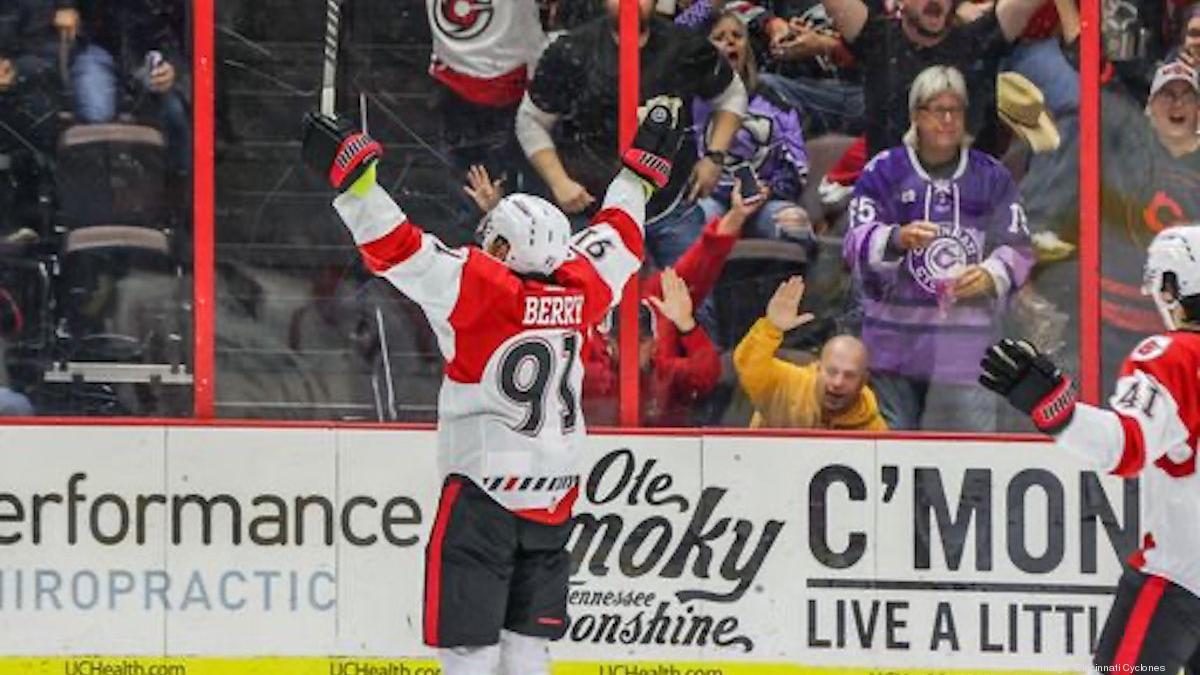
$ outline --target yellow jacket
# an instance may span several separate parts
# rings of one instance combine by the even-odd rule
[[[860,395],[851,407],[832,418],[824,418],[817,387],[819,362],[801,366],[776,358],[775,353],[783,340],[783,333],[764,317],[755,323],[734,351],[733,362],[740,382],[756,410],[750,427],[804,428],[879,431],[887,430],[886,424],[879,412],[875,396],[868,386],[864,386]]]

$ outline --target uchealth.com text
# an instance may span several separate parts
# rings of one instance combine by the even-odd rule
[[[721,668],[708,666],[704,667],[693,667],[668,664],[640,663],[616,664],[599,666],[599,675],[720,675],[724,672]]]
[[[84,657],[67,661],[64,666],[65,675],[187,675],[187,664],[166,662],[158,663],[148,663],[143,660],[121,659],[103,659]]]
[[[411,665],[403,663],[347,659],[334,661],[329,664],[329,675],[440,675],[442,669],[437,665]]]

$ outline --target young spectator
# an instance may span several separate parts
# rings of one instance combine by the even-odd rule
[[[797,276],[782,283],[769,301],[765,317],[757,321],[735,350],[733,360],[739,381],[756,409],[750,426],[882,431],[888,428],[879,411],[875,396],[867,384],[869,359],[866,347],[856,338],[844,335],[831,338],[822,348],[819,360],[803,367],[775,357],[785,332],[811,321],[813,314],[798,314],[805,287],[803,279]]]
[[[71,69],[75,100],[75,116],[81,123],[111,123],[122,111],[153,118],[160,124],[167,139],[170,167],[179,175],[190,170],[191,122],[185,74],[189,58],[184,49],[188,16],[183,0],[74,0],[79,7],[78,48]],[[127,95],[132,99],[132,111],[122,110]]]
[[[647,426],[691,426],[700,403],[716,388],[721,369],[716,348],[706,330],[696,319],[694,310],[711,291],[744,225],[761,205],[762,200],[746,205],[736,193],[732,207],[722,218],[711,221],[674,267],[652,276],[640,287],[644,300],[640,321],[639,366],[641,375],[642,419]],[[618,385],[616,343],[606,334],[594,329],[586,341],[582,354],[585,365],[583,408],[590,422],[615,423]]]
[[[595,198],[617,171],[618,38],[619,0],[606,0],[606,15],[566,33],[546,48],[517,115],[517,136],[527,156],[551,190],[555,202],[568,214],[580,214],[595,206]],[[677,95],[684,101],[683,124],[692,124],[692,100],[698,96],[709,100],[717,111],[708,155],[698,161],[693,139],[685,138],[668,186],[655,195],[648,206],[646,245],[653,262],[660,267],[670,266],[699,235],[699,227],[683,228],[671,214],[679,205],[709,195],[716,186],[724,156],[746,108],[745,87],[706,39],[655,16],[653,0],[640,0],[640,99],[663,94]]]
[[[426,0],[427,15],[432,37],[432,48],[429,74],[435,80],[434,113],[441,119],[442,147],[460,172],[475,164],[485,164],[497,176],[514,175],[522,160],[513,132],[517,108],[524,94],[535,64],[547,42],[541,23],[537,0],[509,0],[476,7],[472,4],[439,0]],[[509,184],[519,191],[518,181],[510,179]]]
[[[988,431],[996,429],[996,405],[975,382],[977,363],[989,345],[999,336],[1000,320],[1009,298],[1025,281],[1034,261],[1029,234],[1016,186],[1009,172],[991,156],[972,149],[965,127],[967,92],[963,76],[952,67],[932,66],[916,77],[909,95],[910,126],[902,145],[877,154],[862,172],[850,204],[850,225],[842,252],[856,279],[863,307],[863,338],[872,356],[872,385],[889,428]]]
[[[737,166],[750,166],[761,184],[768,189],[768,201],[746,228],[744,235],[757,238],[790,238],[812,243],[811,224],[804,210],[798,204],[808,175],[807,156],[798,113],[794,108],[769,89],[759,87],[755,56],[749,45],[747,28],[735,13],[725,12],[713,24],[708,38],[743,81],[750,99],[746,114],[729,147],[717,188],[711,196],[701,201],[703,213],[695,212],[690,217],[708,220],[724,213],[729,207],[734,180],[733,171]],[[697,147],[707,149],[707,139],[713,135],[711,107],[702,99],[695,103]]]
[[[994,10],[969,23],[957,24],[952,21],[953,3],[948,0],[901,0],[899,17],[886,13],[879,2],[859,0],[822,0],[824,6],[863,70],[868,157],[900,144],[902,136],[910,125],[910,112],[905,106],[908,91],[917,74],[934,65],[949,65],[968,77],[969,98],[972,103],[967,128],[973,135],[994,123],[995,80],[1000,60],[1009,50],[1043,0],[998,0]]]

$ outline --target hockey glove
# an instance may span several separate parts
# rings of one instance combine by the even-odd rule
[[[674,157],[682,140],[682,131],[679,127],[679,118],[682,101],[677,97],[663,95],[650,99],[644,107],[645,111],[631,147],[625,151],[622,159],[625,166],[657,189],[665,187],[669,181]]]
[[[1077,395],[1070,379],[1048,358],[1027,341],[1006,338],[990,347],[981,362],[982,372],[979,381],[983,386],[1005,397],[1014,407],[1031,416],[1036,427],[1044,433],[1054,434],[1065,428],[1073,416]]]
[[[317,113],[310,113],[305,116],[305,125],[302,149],[304,163],[315,172],[327,178],[331,186],[340,191],[350,187],[383,153],[382,146],[367,134],[358,129],[346,119],[339,116],[329,116]]]

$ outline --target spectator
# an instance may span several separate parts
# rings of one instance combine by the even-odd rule
[[[798,276],[783,282],[768,303],[766,316],[758,320],[736,348],[733,359],[738,378],[756,410],[750,427],[778,427],[882,431],[888,428],[879,412],[874,394],[867,384],[869,359],[865,346],[855,337],[844,335],[831,338],[822,348],[819,360],[802,367],[774,356],[782,341],[784,333],[812,320],[813,314],[799,314],[799,306],[803,298],[804,281]]]
[[[537,0],[509,0],[490,4],[483,10],[459,2],[427,2],[427,15],[433,41],[429,74],[435,80],[434,112],[440,119],[442,130],[441,144],[457,172],[465,172],[472,164],[484,164],[495,175],[508,178],[508,185],[523,189],[516,177],[523,160],[513,134],[516,112],[536,63],[547,42],[541,23]]]
[[[553,199],[567,214],[580,214],[594,207],[596,197],[617,171],[618,29],[619,0],[606,0],[606,15],[566,33],[546,49],[517,115],[517,136],[525,152],[552,192]],[[710,195],[716,186],[724,157],[746,107],[745,87],[715,50],[705,39],[654,15],[653,0],[640,0],[640,100],[663,94],[678,95],[684,102],[682,123],[692,125],[692,99],[697,96],[710,100],[716,111],[708,155],[698,161],[693,139],[686,138],[677,156],[669,185],[654,196],[647,207],[646,245],[653,262],[661,268],[672,264],[700,234],[693,220],[685,230],[674,212],[691,207],[690,201]]]
[[[860,74],[854,66],[854,59],[838,34],[819,0],[774,0],[759,4],[743,0],[698,2],[677,16],[676,23],[711,33],[713,22],[723,13],[732,13],[746,26],[756,61],[767,71],[760,77],[763,85],[780,95],[792,106],[802,111],[803,133],[810,137],[834,132],[856,135],[862,132],[863,98]]]
[[[727,12],[713,23],[709,38],[743,82],[750,98],[746,114],[730,145],[718,186],[711,196],[701,201],[702,212],[697,210],[688,216],[706,221],[722,214],[729,208],[731,192],[734,184],[733,169],[739,166],[749,166],[768,191],[768,201],[746,228],[745,236],[759,238],[793,238],[809,245],[813,240],[810,222],[804,210],[798,206],[808,173],[807,155],[798,114],[794,108],[769,89],[759,87],[754,54],[749,45],[746,26],[736,14]],[[707,148],[707,140],[713,133],[711,108],[704,100],[697,100],[694,109],[696,120],[696,145],[702,149]]]
[[[1200,3],[1193,3],[1183,11],[1181,19],[1181,29],[1178,41],[1167,56],[1166,61],[1179,60],[1193,68],[1200,67]]]
[[[640,389],[642,393],[642,421],[649,426],[691,426],[700,406],[716,387],[721,370],[716,348],[704,326],[697,321],[694,310],[711,291],[745,223],[762,204],[761,200],[748,205],[735,195],[733,206],[722,218],[712,220],[679,260],[677,266],[652,276],[641,287],[644,300],[640,318],[641,325],[639,349]],[[597,330],[589,336],[583,351],[585,367],[584,390],[585,414],[590,421],[616,423],[617,366],[616,343],[606,334]]]
[[[869,161],[857,184],[849,207],[850,223],[842,254],[853,272],[863,306],[863,338],[872,356],[872,385],[890,429],[995,430],[998,412],[988,393],[975,384],[977,365],[987,347],[1000,335],[1000,320],[1010,296],[1024,283],[1034,261],[1025,216],[1011,174],[993,158],[969,147],[971,140],[965,129],[967,90],[962,74],[949,66],[932,66],[917,76],[908,97],[912,122],[901,147],[886,150]]]
[[[1009,50],[1043,0],[997,0],[995,9],[968,23],[956,25],[952,20],[953,1],[945,0],[901,0],[898,19],[886,13],[879,2],[859,0],[821,0],[863,70],[868,157],[898,145],[911,120],[905,104],[910,87],[916,75],[932,65],[947,65],[968,76],[971,105],[967,129],[974,134],[994,125],[995,80],[1000,60]]]
[[[188,57],[184,52],[187,11],[182,0],[76,0],[79,8],[78,31],[78,48],[71,69],[75,98],[75,116],[82,123],[111,123],[122,111],[153,120],[160,124],[168,143],[169,166],[178,176],[187,173],[191,163],[191,121],[186,72]],[[127,97],[132,101],[130,110],[123,109]]]
[[[828,133],[858,135],[864,132],[864,98],[862,72],[820,0],[777,0],[774,4],[781,15],[787,18],[789,30],[772,41],[770,51],[774,64],[762,78],[763,84],[776,90],[794,105],[803,111],[804,131],[809,138]]]
[[[1200,138],[1195,133],[1200,120],[1200,88],[1196,71],[1181,61],[1167,62],[1155,70],[1148,103],[1144,106],[1110,84],[1101,90],[1101,251],[1101,281],[1102,357],[1106,379],[1126,355],[1147,333],[1159,330],[1160,320],[1152,302],[1141,294],[1141,263],[1150,240],[1164,228],[1200,220]],[[1078,117],[1070,117],[1059,121],[1060,130],[1065,126],[1061,146],[1054,152],[1035,156],[1021,185],[1028,202],[1030,221],[1049,234],[1075,245],[1079,240],[1078,201]],[[1073,263],[1044,273],[1052,278],[1038,282],[1044,294],[1061,308],[1075,308],[1079,300],[1074,283],[1079,274]]]
[[[12,232],[24,224],[25,212],[35,206],[38,194],[38,180],[46,180],[47,155],[52,153],[57,134],[56,115],[60,102],[55,68],[56,40],[54,21],[56,13],[53,0],[7,0],[0,4],[0,232]]]

